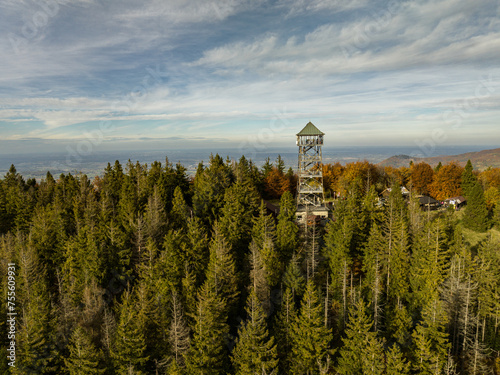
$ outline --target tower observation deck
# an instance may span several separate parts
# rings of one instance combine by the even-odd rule
[[[328,210],[324,203],[323,175],[322,174],[322,150],[324,133],[319,130],[315,125],[310,122],[297,134],[297,141],[296,143],[299,148],[298,159],[298,175],[297,198],[297,220],[302,221],[311,215],[322,218],[328,218]]]

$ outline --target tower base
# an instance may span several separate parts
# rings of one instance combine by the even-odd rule
[[[326,207],[322,206],[317,206],[319,207],[308,205],[309,206],[303,205],[298,205],[295,215],[296,217],[296,222],[299,224],[304,224],[306,221],[312,225],[312,223],[322,222],[325,223],[328,218],[329,211]]]

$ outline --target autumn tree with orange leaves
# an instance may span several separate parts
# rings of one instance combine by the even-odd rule
[[[338,162],[334,164],[323,164],[322,168],[323,174],[324,188],[325,192],[330,193],[330,195],[339,191],[338,187],[338,183],[343,173],[345,168]]]
[[[500,168],[488,168],[488,169],[480,173],[479,178],[482,184],[484,189],[487,190],[492,187],[497,188],[495,189],[500,189]]]
[[[273,167],[271,171],[267,175],[264,181],[265,191],[267,197],[276,199],[280,197],[286,191],[291,191],[291,183],[290,178],[285,175],[279,168]]]
[[[410,181],[412,188],[417,194],[428,195],[432,184],[434,180],[434,171],[430,165],[424,162],[418,164],[411,167],[411,174]]]
[[[384,167],[385,181],[385,187],[389,187],[395,184],[402,186],[406,186],[410,178],[410,169],[406,167],[395,168],[391,166]]]
[[[372,164],[365,160],[366,161],[360,162],[356,162],[350,163],[345,166],[344,171],[342,175],[338,181],[338,190],[342,196],[347,196],[349,188],[355,180],[360,180],[365,191],[368,192],[371,185],[379,181],[380,177],[380,173],[376,165]]]
[[[452,197],[458,196],[462,194],[461,187],[461,178],[464,168],[460,166],[456,162],[452,162],[439,169],[437,173],[435,174],[434,181],[430,187],[429,192],[431,196],[438,200],[443,200]]]

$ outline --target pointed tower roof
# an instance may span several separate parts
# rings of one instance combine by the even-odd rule
[[[324,135],[324,133],[319,130],[315,125],[310,122],[296,135],[299,136],[309,136]]]

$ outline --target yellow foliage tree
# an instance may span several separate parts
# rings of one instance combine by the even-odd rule
[[[461,187],[461,178],[464,168],[460,166],[455,162],[451,162],[438,170],[435,175],[434,181],[431,185],[429,191],[431,196],[438,200],[443,200],[452,197],[458,196],[462,194]]]

